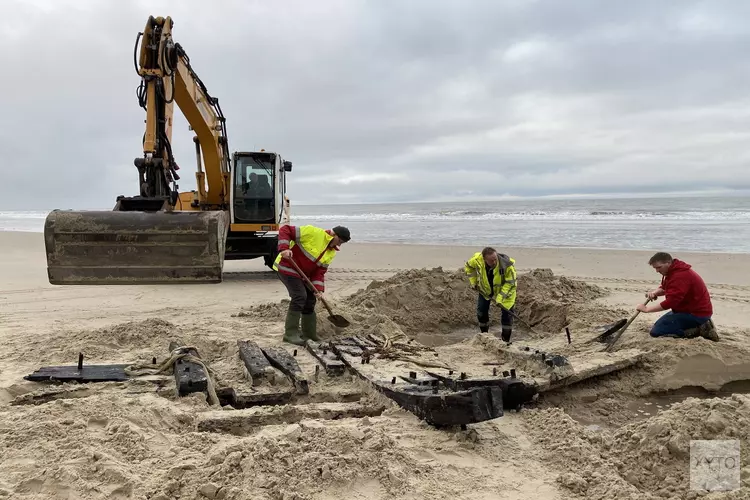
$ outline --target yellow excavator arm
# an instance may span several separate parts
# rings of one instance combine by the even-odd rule
[[[143,145],[144,156],[134,161],[139,171],[142,197],[159,197],[174,193],[173,185],[179,178],[171,147],[173,105],[177,104],[194,132],[198,159],[198,169],[196,175],[198,203],[201,210],[222,210],[228,208],[230,184],[230,159],[226,129],[226,120],[219,105],[218,99],[211,96],[191,65],[189,57],[180,45],[173,42],[172,35],[173,22],[171,17],[151,17],[136,40],[136,52],[142,35],[137,71],[142,80],[138,92],[139,103],[146,111],[146,128]],[[200,157],[201,149],[203,162]]]

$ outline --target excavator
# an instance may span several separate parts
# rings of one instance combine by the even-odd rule
[[[217,98],[213,97],[195,71],[184,49],[172,39],[173,19],[150,16],[143,31],[137,34],[134,51],[134,63],[141,80],[137,93],[139,104],[146,112],[143,156],[135,159],[140,193],[134,196],[117,195],[113,210],[86,211],[52,210],[45,220],[44,233],[49,283],[59,285],[197,283],[217,283],[223,280],[224,260],[263,258],[270,268],[276,256],[279,227],[288,216],[288,199],[286,195],[286,177],[293,165],[276,153],[263,150],[229,153],[226,120]],[[193,130],[197,164],[196,190],[180,192],[178,166],[172,151],[173,108],[176,103]]]

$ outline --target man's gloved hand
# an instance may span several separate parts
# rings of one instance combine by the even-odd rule
[[[282,258],[291,259],[292,259],[293,254],[291,250],[287,249],[280,252]]]

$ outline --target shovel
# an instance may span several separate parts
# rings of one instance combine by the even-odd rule
[[[323,304],[327,310],[329,314],[328,318],[331,323],[338,327],[343,328],[350,326],[350,322],[341,315],[334,314],[327,302],[321,296],[320,299]],[[292,264],[295,269],[304,279],[310,288],[315,292],[316,290],[310,279],[303,273],[296,263],[291,259],[286,259]]]
[[[627,321],[623,319],[614,324],[617,325],[624,321],[626,322],[620,327],[616,329],[612,327],[597,338],[598,342],[607,343],[607,345],[604,350],[609,351],[613,348],[614,344],[618,341],[620,337],[635,319],[641,311],[636,311]],[[646,306],[652,299],[648,298],[644,303]]]

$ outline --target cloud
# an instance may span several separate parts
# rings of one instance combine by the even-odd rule
[[[650,2],[642,0],[619,4],[586,0],[430,2],[344,0],[267,2],[234,0],[218,3],[212,11],[196,0],[123,2],[9,0],[0,4],[0,63],[5,70],[0,89],[6,97],[0,127],[0,147],[4,153],[2,209],[110,208],[119,194],[138,194],[134,158],[141,156],[144,114],[134,94],[140,81],[133,66],[133,46],[149,15],[172,15],[175,39],[185,48],[197,73],[220,102],[227,119],[230,150],[274,149],[295,164],[288,181],[289,195],[295,203],[405,201],[634,192],[693,191],[749,188],[750,99],[744,89],[750,70],[745,54],[750,38],[749,3],[723,1]],[[194,148],[187,122],[176,109],[173,147],[181,172],[180,189],[194,189]]]

